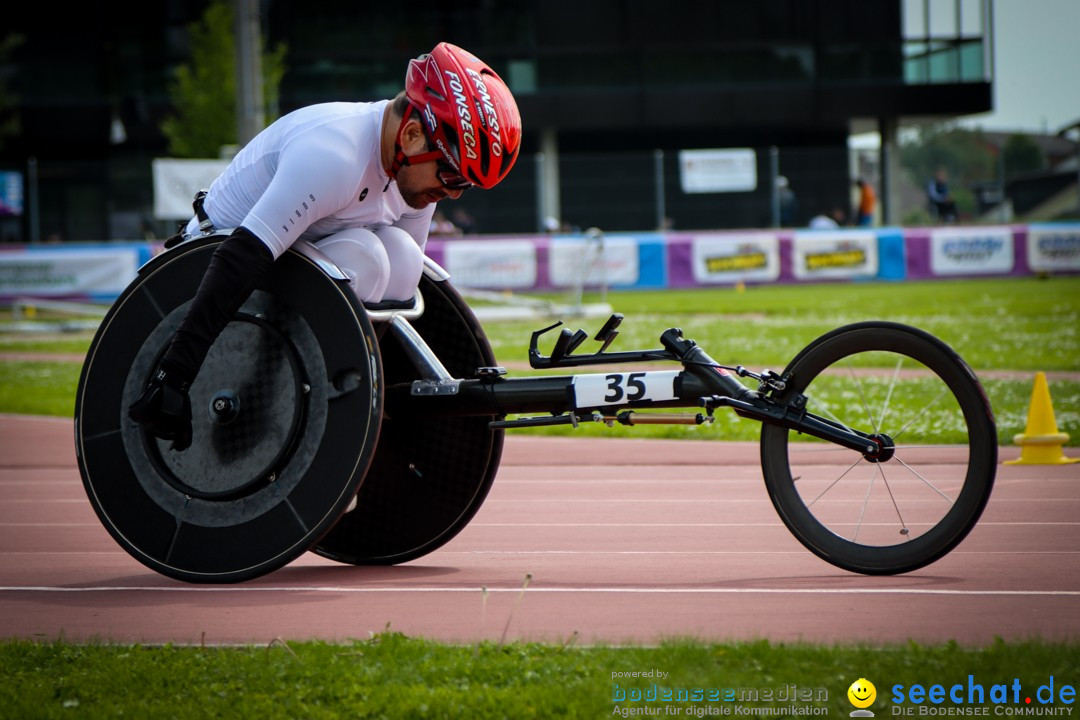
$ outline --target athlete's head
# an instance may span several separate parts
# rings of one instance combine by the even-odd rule
[[[491,68],[467,51],[446,42],[438,44],[430,53],[411,61],[406,75],[405,94],[409,105],[402,119],[391,173],[395,174],[401,166],[433,161],[438,163],[438,177],[445,187],[458,190],[473,186],[492,188],[503,179],[516,161],[521,141],[521,119],[516,103],[507,86]],[[429,151],[407,156],[401,148],[401,133],[411,116],[417,117],[428,140]]]

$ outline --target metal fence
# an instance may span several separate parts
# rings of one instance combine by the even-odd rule
[[[805,227],[818,215],[838,216],[851,225],[859,199],[854,180],[865,178],[876,196],[873,224],[932,224],[926,193],[927,177],[914,177],[900,164],[897,150],[882,152],[875,147],[849,149],[840,137],[835,144],[751,147],[753,185],[728,192],[696,192],[688,181],[684,150],[645,149],[636,151],[525,153],[505,181],[492,190],[466,192],[460,200],[444,203],[440,210],[466,234],[527,233],[597,227],[609,232],[619,231]],[[168,237],[175,229],[176,219],[154,218],[151,159],[145,157],[104,163],[43,161],[23,173],[26,185],[23,216],[0,218],[2,242],[136,240]],[[980,169],[954,173],[965,180],[953,186],[963,203],[962,220],[1003,222],[1013,218],[1011,212],[993,213],[1004,196],[1006,179],[1018,196],[1017,219],[1047,196],[1076,181],[1076,170],[1048,190],[1005,176],[992,146],[976,162]],[[882,162],[893,168],[887,182]]]

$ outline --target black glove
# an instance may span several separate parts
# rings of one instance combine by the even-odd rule
[[[171,449],[182,452],[190,446],[192,437],[191,416],[191,407],[188,392],[191,383],[179,373],[159,366],[140,398],[131,405],[128,412],[130,418],[141,424],[147,431],[159,438],[173,441]]]

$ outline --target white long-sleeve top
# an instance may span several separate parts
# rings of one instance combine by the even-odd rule
[[[371,103],[324,103],[301,108],[278,119],[249,142],[210,187],[203,207],[218,228],[244,226],[262,240],[277,258],[299,239],[314,241],[351,227],[376,228],[394,225],[410,233],[423,252],[436,204],[417,210],[408,206],[383,168],[381,154],[382,120],[388,100]]]

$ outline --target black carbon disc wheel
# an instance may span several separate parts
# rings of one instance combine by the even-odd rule
[[[492,416],[394,420],[393,406],[387,406],[375,459],[358,496],[356,509],[348,513],[312,548],[315,553],[340,562],[360,565],[395,564],[421,557],[446,543],[466,526],[485,499],[497,471],[503,444],[503,431],[488,428]],[[494,354],[477,319],[451,284],[424,276],[420,284],[425,306],[424,315],[410,322],[455,378],[472,377],[478,367],[495,365]],[[390,331],[379,337],[387,386],[411,382],[419,377]]]
[[[280,568],[310,548],[335,523],[362,482],[374,454],[380,427],[383,385],[377,342],[367,316],[347,286],[334,281],[298,252],[283,255],[215,342],[191,389],[193,442],[189,449],[178,453],[128,418],[127,409],[139,395],[183,317],[221,236],[188,242],[148,263],[108,312],[88,352],[77,391],[75,421],[77,460],[88,497],[102,523],[128,553],[155,571],[188,582],[224,583],[246,580]]]
[[[880,451],[868,456],[773,425],[762,425],[761,458],[765,482],[772,502],[787,526],[804,545],[821,558],[844,569],[867,574],[893,574],[911,571],[936,561],[958,545],[976,524],[989,498],[997,467],[996,429],[990,404],[974,373],[949,346],[925,332],[899,324],[878,322],[842,327],[814,341],[791,362],[785,372],[791,376],[782,401],[804,393],[808,412],[871,434]]]

